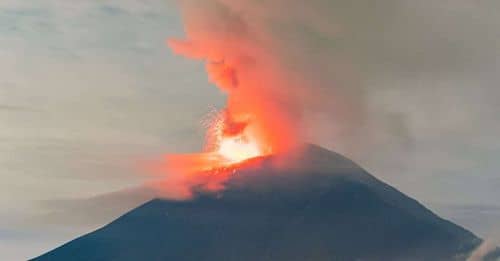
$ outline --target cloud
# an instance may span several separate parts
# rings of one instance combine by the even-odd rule
[[[0,71],[2,78],[0,85],[0,171],[0,210],[0,229],[40,231],[53,226],[40,222],[35,217],[44,217],[48,224],[50,214],[56,221],[64,221],[57,213],[72,214],[64,211],[61,205],[39,205],[40,200],[85,198],[139,184],[151,178],[139,165],[168,151],[187,151],[201,146],[203,135],[199,119],[221,99],[221,95],[211,91],[199,66],[173,57],[165,45],[165,37],[180,33],[181,28],[173,9],[161,1],[82,1],[72,2],[53,0],[40,2],[0,0]],[[125,207],[95,213],[93,219],[84,212],[73,209],[74,222],[63,228],[67,229],[74,225],[108,221],[120,212],[125,211]],[[68,240],[88,230],[80,229],[69,236],[54,228],[43,241],[52,242],[47,248]],[[21,259],[40,244],[31,244],[25,236],[22,243],[1,241],[0,245],[22,245],[26,248],[9,251]],[[110,14],[106,8],[120,9],[118,13]]]
[[[29,223],[40,223],[51,226],[71,226],[69,227],[81,226],[85,227],[92,226],[99,226],[108,223],[122,215],[128,211],[144,203],[157,197],[157,192],[145,186],[124,189],[87,198],[63,199],[54,199],[41,201],[40,206],[47,212]]]
[[[500,128],[498,120],[500,95],[498,87],[499,27],[498,2],[457,0],[432,1],[388,0],[321,1],[277,0],[266,1],[246,0],[205,0],[191,3],[208,5],[208,10],[194,9],[207,24],[226,25],[228,21],[241,21],[264,41],[251,43],[265,46],[294,83],[291,100],[303,105],[303,125],[311,141],[334,149],[353,158],[371,172],[421,200],[439,199],[448,202],[497,204],[500,145],[497,138]],[[33,205],[33,198],[82,198],[131,185],[148,178],[129,168],[130,161],[170,152],[189,152],[201,146],[203,134],[198,122],[211,106],[223,105],[223,96],[208,83],[201,65],[171,56],[165,42],[166,37],[181,36],[182,27],[177,10],[163,1],[145,0],[74,1],[52,0],[43,1],[1,0],[0,8],[0,72],[9,86],[0,86],[0,104],[11,107],[0,109],[0,163],[3,181],[0,187],[0,207],[13,211],[1,215],[4,221],[32,213],[24,211]],[[221,6],[230,11],[231,17],[206,16]],[[242,31],[241,22],[218,28]],[[43,113],[26,113],[12,108],[28,108]]]
[[[451,204],[433,204],[431,203],[428,205],[440,215],[464,227],[473,232],[482,238],[488,239],[492,244],[500,245],[500,206],[479,204],[461,204],[457,203]]]
[[[15,112],[20,112],[33,111],[30,109],[25,107],[17,106],[8,105],[0,104],[0,111]]]
[[[500,251],[500,249],[495,246],[495,245],[491,244],[491,242],[486,241],[480,245],[470,256],[467,260],[468,261],[478,261],[489,260],[493,260],[499,257]]]

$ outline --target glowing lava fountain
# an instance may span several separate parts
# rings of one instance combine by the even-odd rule
[[[249,159],[268,155],[273,153],[273,147],[266,143],[264,139],[261,139],[253,128],[252,124],[248,122],[235,122],[229,115],[226,110],[211,112],[203,124],[207,128],[205,148],[203,152],[197,153],[168,155],[168,165],[169,171],[180,173],[184,176],[198,177],[203,173],[216,173],[220,176],[222,172],[226,171],[230,168],[234,169],[238,164]]]
[[[205,151],[219,155],[223,160],[230,164],[233,164],[244,161],[251,158],[262,156],[272,153],[271,147],[267,144],[263,144],[255,132],[252,132],[252,125],[245,121],[239,122],[235,122],[226,110],[218,112],[213,112],[207,120],[207,130]]]
[[[209,80],[227,95],[227,104],[222,110],[211,113],[205,123],[207,129],[206,144],[203,152],[183,155],[176,154],[167,156],[167,173],[165,189],[171,191],[181,191],[185,195],[194,188],[217,190],[223,188],[223,183],[237,168],[242,162],[246,162],[250,159],[289,150],[299,142],[298,119],[301,115],[296,110],[292,100],[288,99],[286,93],[291,82],[282,71],[282,65],[264,48],[258,44],[260,41],[250,41],[256,45],[247,45],[243,39],[252,35],[240,35],[236,38],[230,36],[226,30],[208,33],[194,20],[186,19],[186,39],[172,39],[167,42],[175,53],[205,62]]]
[[[221,111],[210,113],[204,124],[207,129],[206,136],[206,143],[203,152],[198,153],[180,154],[168,154],[166,166],[167,175],[164,180],[154,186],[161,191],[165,197],[175,199],[186,199],[192,196],[193,190],[218,191],[224,188],[224,183],[238,168],[242,163],[250,159],[268,155],[275,152],[270,144],[266,143],[266,139],[262,139],[254,125],[249,121],[234,121],[225,109]]]

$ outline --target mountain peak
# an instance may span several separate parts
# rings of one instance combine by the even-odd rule
[[[103,228],[74,240],[36,259],[42,260],[252,260],[464,260],[482,241],[470,232],[436,215],[419,203],[374,177],[350,160],[338,154],[314,145],[305,145],[295,151],[251,160],[248,164],[243,164],[225,184],[225,189],[218,193],[199,192],[189,201],[153,200],[129,212]]]

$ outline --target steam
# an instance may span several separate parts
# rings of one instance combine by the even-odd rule
[[[361,72],[366,73],[375,68],[373,57],[380,54],[371,53],[366,46],[368,40],[373,41],[373,51],[382,44],[369,31],[369,25],[374,25],[373,30],[380,30],[384,24],[385,10],[373,9],[370,1],[358,0],[348,4],[344,1],[324,1],[274,0],[266,1],[244,0],[180,0],[179,4],[185,27],[185,38],[168,40],[170,47],[178,54],[205,62],[210,81],[228,95],[227,110],[237,122],[256,121],[256,126],[266,145],[284,149],[304,141],[318,143],[350,155],[365,150],[371,139],[384,132],[375,130],[387,123],[377,119],[376,124],[367,113],[369,102],[370,89],[363,81]],[[395,4],[386,0],[380,7],[385,8]],[[406,131],[404,126],[396,131]]]
[[[485,241],[478,247],[473,252],[466,261],[478,261],[487,260],[488,255],[493,253],[493,251],[500,251],[500,249],[496,247],[493,243],[489,241]]]
[[[205,61],[208,74],[211,81],[228,95],[227,105],[225,109],[227,122],[226,126],[241,126],[249,128],[258,141],[258,146],[264,150],[271,146],[273,151],[282,150],[289,147],[300,139],[300,127],[298,104],[290,93],[295,83],[288,78],[289,73],[283,68],[280,60],[275,56],[271,41],[260,32],[258,27],[235,12],[232,7],[225,4],[213,1],[182,1],[181,5],[186,29],[186,39],[180,40],[173,39],[169,41],[169,46],[177,53],[189,57]],[[237,135],[243,128],[237,128]]]
[[[438,158],[429,152],[444,151],[449,148],[436,149],[432,146],[448,146],[467,139],[471,132],[486,137],[500,128],[495,123],[496,100],[487,86],[470,91],[463,86],[480,86],[475,80],[486,64],[496,64],[494,56],[488,54],[488,50],[497,50],[495,41],[489,41],[491,29],[486,22],[471,21],[467,10],[482,11],[470,8],[466,2],[401,1],[385,0],[374,2],[369,0],[333,1],[314,0],[305,2],[301,0],[178,0],[185,29],[185,36],[167,41],[175,53],[205,62],[210,81],[227,94],[227,111],[234,126],[252,126],[252,132],[259,136],[261,150],[270,145],[274,150],[284,150],[303,141],[320,144],[350,157],[380,175],[391,172],[399,175],[407,163],[414,164],[413,159],[417,135],[426,141],[437,139],[441,144],[419,144],[419,167],[458,161],[447,154]],[[450,15],[450,7],[457,13]],[[489,127],[480,127],[486,121]],[[444,135],[452,131],[454,136]]]
[[[167,40],[174,53],[205,62],[209,80],[227,94],[227,105],[225,109],[227,133],[232,133],[231,129],[236,129],[236,135],[244,131],[255,141],[258,150],[273,153],[289,150],[306,141],[314,142],[325,138],[324,133],[330,132],[326,138],[336,140],[339,147],[343,144],[350,144],[348,137],[357,138],[356,130],[365,124],[365,105],[363,89],[357,81],[356,71],[347,50],[345,39],[352,36],[352,29],[335,8],[343,4],[331,4],[320,1],[313,1],[305,5],[303,1],[291,1],[275,0],[260,2],[249,0],[226,1],[222,0],[180,0],[179,4],[185,28],[185,38]],[[193,162],[210,162],[203,154],[169,160],[169,164],[175,166],[170,173],[176,184],[187,184],[183,173],[192,172]],[[285,7],[287,12],[281,12]]]
[[[211,81],[228,93],[228,107],[248,112],[247,103],[262,103],[264,116],[270,108],[282,115],[284,123],[291,126],[286,132],[294,131],[289,136],[328,146],[347,154],[366,151],[374,142],[394,143],[402,147],[412,147],[412,127],[427,126],[430,122],[412,122],[433,113],[439,113],[439,118],[449,118],[447,122],[436,122],[436,132],[458,124],[463,117],[475,115],[473,97],[463,87],[443,84],[444,79],[462,77],[456,81],[464,84],[490,63],[495,68],[495,58],[488,51],[497,50],[495,41],[488,41],[494,23],[467,20],[472,16],[468,12],[482,12],[463,1],[425,2],[384,0],[375,2],[367,0],[339,1],[314,0],[305,2],[300,0],[178,0],[186,32],[185,38],[169,41],[170,46],[179,54],[205,61]],[[486,86],[475,92],[487,112],[491,108]],[[463,97],[459,111],[448,109],[456,104],[450,96]],[[427,104],[425,108],[414,109],[423,103]],[[446,10],[454,10],[454,17]],[[450,45],[450,41],[462,44]],[[254,101],[245,101],[250,96]]]
[[[274,152],[285,151],[305,141],[334,140],[334,144],[343,152],[342,147],[352,147],[360,137],[367,137],[366,133],[358,130],[368,128],[369,123],[365,119],[365,92],[358,80],[357,70],[353,64],[356,45],[352,46],[355,36],[361,28],[341,11],[347,7],[349,12],[364,9],[359,6],[347,6],[341,2],[311,1],[306,4],[298,0],[287,1],[283,0],[260,1],[248,0],[180,0],[179,4],[185,28],[185,38],[169,39],[168,44],[175,53],[205,62],[209,80],[227,94],[227,105],[224,109],[228,116],[228,125],[245,126],[256,139],[260,150]],[[203,168],[211,161],[204,155],[197,154],[185,157],[169,157],[170,181],[183,191],[181,195],[186,196],[193,182],[198,184],[198,177],[186,178],[186,173],[192,173],[200,162]],[[375,13],[367,16],[376,22],[379,14]]]

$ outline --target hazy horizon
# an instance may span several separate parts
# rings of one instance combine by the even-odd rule
[[[0,170],[0,259],[19,260],[36,256],[112,220],[121,212],[148,198],[150,193],[133,190],[153,178],[140,166],[165,154],[198,151],[203,144],[204,132],[201,122],[204,116],[214,108],[222,108],[226,97],[208,81],[203,63],[174,55],[165,43],[168,38],[183,38],[184,31],[179,8],[173,1],[153,0],[92,0],[73,2],[58,0],[33,1],[23,0],[5,0],[0,3],[0,90]],[[346,155],[367,169],[370,173],[423,203],[441,215],[487,239],[500,242],[500,161],[500,126],[499,51],[500,3],[493,1],[401,1],[385,0],[376,5],[360,0],[356,4],[343,6],[341,1],[333,1],[325,7],[323,1],[310,1],[303,9],[299,1],[291,1],[289,14],[282,14],[283,1],[275,0],[263,8],[253,8],[252,0],[225,1],[208,0],[204,3],[221,3],[289,29],[272,39],[274,51],[290,55],[290,67],[314,79],[316,91],[325,94],[319,105],[303,106],[309,115],[302,125],[310,131],[309,141]],[[324,76],[323,66],[333,70],[343,67],[329,61],[338,54],[352,61],[354,88],[350,78],[335,82],[353,96],[348,100],[364,111],[358,121],[353,122],[331,108],[338,97],[328,97],[332,78]],[[339,19],[352,27],[336,28],[326,16],[330,13],[345,15]],[[118,192],[128,195],[123,203],[109,199]],[[329,37],[347,29],[346,38],[339,39]]]

